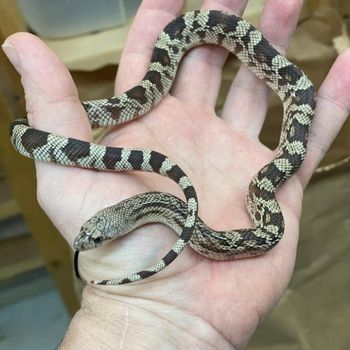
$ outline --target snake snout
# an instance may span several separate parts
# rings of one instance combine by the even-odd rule
[[[80,231],[79,235],[77,237],[74,242],[74,249],[82,251],[83,250],[87,250],[95,248],[96,245],[95,244],[84,231]]]

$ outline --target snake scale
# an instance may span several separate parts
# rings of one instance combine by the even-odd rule
[[[179,236],[175,245],[159,262],[145,270],[128,276],[115,279],[92,281],[97,284],[124,284],[144,279],[160,271],[174,260],[189,242],[194,250],[211,259],[226,260],[257,255],[269,250],[279,242],[284,232],[284,221],[280,207],[275,197],[276,190],[283,182],[298,170],[306,154],[307,139],[315,108],[315,92],[312,84],[302,71],[274,49],[257,29],[242,19],[231,14],[213,10],[188,12],[176,18],[166,26],[156,42],[147,74],[139,84],[117,97],[82,102],[92,127],[105,127],[130,121],[149,112],[170,90],[179,64],[184,54],[193,47],[204,44],[220,45],[236,55],[254,74],[267,83],[283,102],[284,115],[280,142],[275,158],[254,176],[249,186],[246,205],[255,228],[234,230],[222,232],[211,230],[201,219],[197,220],[198,204],[195,190],[191,182],[182,169],[167,157],[155,151],[140,149],[115,148],[64,137],[31,128],[26,119],[17,119],[11,126],[11,140],[14,146],[22,155],[42,161],[105,171],[141,171],[158,173],[175,181],[183,190],[187,203],[170,194],[159,192],[149,192],[138,195],[113,206],[101,210],[84,224],[74,242],[76,263],[79,251],[92,249],[107,241],[128,233],[136,227],[151,222],[160,222],[173,228]]]

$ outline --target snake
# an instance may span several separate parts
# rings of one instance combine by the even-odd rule
[[[148,192],[140,194],[101,210],[83,224],[79,233],[74,241],[76,274],[79,275],[77,264],[79,252],[95,248],[127,233],[144,224],[158,222],[170,227],[180,236],[173,247],[159,262],[144,270],[124,277],[90,281],[102,285],[117,285],[143,280],[161,271],[178,257],[188,243],[199,254],[214,260],[230,260],[263,254],[275,246],[282,238],[285,228],[282,210],[276,198],[276,190],[300,168],[306,154],[308,137],[316,105],[315,91],[312,83],[305,73],[274,48],[257,28],[236,15],[216,10],[196,10],[182,14],[166,25],[156,41],[147,72],[139,83],[119,96],[82,102],[92,128],[97,127],[107,127],[132,121],[146,114],[168,94],[172,86],[179,65],[185,53],[196,46],[209,44],[222,46],[232,53],[258,77],[268,85],[281,99],[284,111],[280,141],[274,158],[254,175],[247,189],[246,206],[252,222],[252,228],[217,231],[208,227],[198,215],[198,200],[194,186],[183,170],[166,156],[153,150],[111,147],[57,135],[32,128],[26,118],[14,120],[10,128],[11,140],[16,150],[23,155],[36,160],[103,171],[136,171],[153,172],[170,178],[178,184],[183,191],[186,202],[167,192]]]

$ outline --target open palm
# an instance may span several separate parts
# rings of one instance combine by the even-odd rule
[[[125,125],[112,128],[101,142],[110,146],[153,149],[164,154],[182,167],[192,181],[198,193],[201,218],[213,229],[245,228],[252,226],[245,207],[245,198],[249,182],[254,174],[274,157],[275,152],[260,143],[258,137],[265,117],[269,96],[268,89],[243,66],[233,83],[220,118],[215,114],[215,104],[221,78],[221,70],[227,54],[222,48],[207,47],[193,50],[183,61],[170,95],[146,116]],[[121,301],[120,296],[132,297],[132,304],[137,305],[147,299],[145,310],[153,310],[154,304],[162,303],[164,310],[180,313],[182,322],[186,317],[197,318],[204,324],[214,329],[225,339],[239,347],[246,343],[258,323],[278,301],[287,285],[294,267],[303,190],[317,165],[345,119],[350,102],[345,92],[350,86],[350,80],[344,72],[350,59],[350,53],[346,52],[338,58],[320,90],[316,118],[310,139],[307,158],[299,172],[282,186],[277,196],[283,210],[286,226],[284,237],[274,249],[260,257],[223,262],[214,261],[204,258],[189,248],[166,270],[147,280],[126,286],[110,287],[91,287]],[[152,190],[170,192],[182,198],[181,190],[172,182],[155,174],[97,172],[48,164],[37,163],[38,197],[42,206],[70,245],[79,231],[81,224],[101,209],[136,194]],[[17,60],[7,51],[21,76],[26,93],[28,116],[33,127],[63,135],[91,141],[91,131],[70,76],[56,57],[35,37],[22,33],[9,37],[7,44],[15,47]],[[81,254],[80,271],[84,279],[116,278],[149,266],[164,255],[176,238],[174,233],[164,226],[155,224],[145,226],[106,246]],[[120,63],[116,85],[116,95],[134,85],[144,76],[156,37],[164,26],[180,12],[181,0],[153,1],[144,0],[134,22]],[[266,1],[260,27],[267,37],[280,50],[285,49],[295,26],[302,2],[296,0],[287,3],[283,1]],[[204,7],[228,11],[240,15],[247,1],[204,1]],[[332,111],[333,124],[327,126],[327,114]]]

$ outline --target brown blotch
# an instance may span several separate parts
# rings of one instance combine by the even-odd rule
[[[143,153],[141,150],[132,150],[128,158],[129,163],[132,165],[133,169],[137,170],[141,170],[142,168],[142,164],[144,160]]]
[[[23,135],[21,139],[22,141],[23,146],[26,150],[28,152],[31,154],[35,148],[39,148],[47,144],[48,140],[48,133],[43,131],[31,129],[28,129]]]
[[[127,91],[126,94],[128,97],[135,100],[141,104],[143,104],[147,103],[146,89],[143,87],[139,85]]]
[[[153,51],[151,62],[158,62],[163,66],[169,66],[171,63],[171,61],[167,50],[161,48],[155,47]]]
[[[106,168],[106,169],[113,170],[114,170],[117,162],[121,160],[122,156],[122,149],[120,148],[108,147],[107,146],[106,151],[103,157],[103,162]]]
[[[165,156],[157,152],[153,151],[152,150],[151,155],[149,162],[154,172],[159,173],[161,167],[163,163],[166,158]]]
[[[81,158],[84,158],[90,155],[90,147],[89,143],[79,140],[71,138],[70,139],[69,137],[68,142],[62,151],[65,153],[68,159],[75,163]]]
[[[177,258],[178,254],[175,251],[171,250],[170,251],[163,259],[164,262],[166,266],[168,265]]]
[[[162,78],[160,73],[156,71],[148,71],[144,78],[146,81],[146,79],[148,80],[156,86],[158,91],[159,91],[162,93],[164,92],[164,88],[161,80]]]

